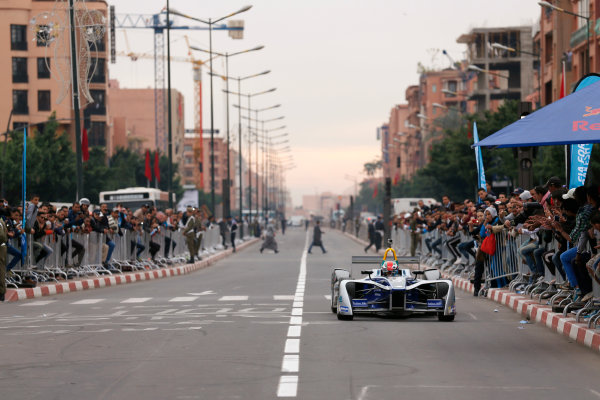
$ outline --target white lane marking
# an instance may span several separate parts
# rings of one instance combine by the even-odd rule
[[[177,309],[168,309],[155,313],[155,315],[164,315],[169,314],[173,312],[179,310]]]
[[[292,325],[301,325],[302,323],[302,317],[298,317],[294,316],[295,317],[291,317],[290,320],[289,324]]]
[[[201,296],[206,295],[217,294],[214,291],[210,290],[199,293],[187,293],[188,295],[193,296]]]
[[[302,308],[303,306],[303,301],[295,301],[292,306],[294,308]]]
[[[56,300],[48,300],[44,301],[35,301],[19,305],[22,306],[41,306],[53,303]]]
[[[284,353],[289,353],[287,354],[294,353],[299,353],[300,339],[289,339],[288,337],[285,344]]]
[[[223,308],[218,310],[214,313],[218,314],[221,314],[226,313],[232,310],[232,308]]]
[[[282,367],[282,372],[287,373],[298,373],[299,371],[299,355],[297,354],[287,354],[283,356]]]
[[[477,317],[472,313],[467,313],[473,320],[477,320]]]
[[[324,295],[327,300],[331,301],[331,296],[329,293],[328,295]]]
[[[303,309],[301,308],[293,308],[292,311],[291,315],[294,316],[301,316],[303,313]]]
[[[143,303],[148,301],[152,299],[153,298],[130,298],[119,302],[122,303]]]
[[[246,301],[248,300],[248,296],[224,296],[220,298],[219,297],[218,301]]]
[[[199,298],[196,296],[185,296],[183,297],[175,297],[169,300],[169,302],[191,302]]]
[[[105,300],[106,299],[85,299],[83,300],[82,300],[70,303],[70,304],[75,305],[94,304],[96,304]]]
[[[589,389],[590,392],[599,398],[600,398],[600,393],[592,389]]]
[[[278,386],[277,397],[297,397],[298,376],[293,376],[285,375],[280,377],[280,381]]]
[[[301,326],[299,325],[292,325],[288,327],[288,332],[287,336],[290,337],[300,337],[301,335]]]
[[[364,386],[361,390],[361,391],[358,397],[357,396],[357,400],[361,400],[365,399],[365,397],[369,388],[369,386]]]
[[[274,295],[273,298],[273,300],[293,300],[294,298],[294,296],[292,295]]]

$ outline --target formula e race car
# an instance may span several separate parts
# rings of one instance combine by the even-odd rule
[[[362,314],[407,316],[417,314],[431,314],[436,315],[440,321],[453,321],[455,316],[455,293],[453,284],[451,280],[440,279],[441,275],[437,269],[421,270],[400,269],[400,264],[419,264],[419,257],[398,257],[392,248],[388,248],[384,255],[383,260],[378,256],[352,256],[352,264],[377,264],[378,268],[360,271],[367,277],[360,279],[352,279],[350,271],[339,268],[334,268],[331,278],[331,310],[341,320],[352,320],[354,316]],[[387,260],[387,256],[390,251],[394,255],[394,261]]]

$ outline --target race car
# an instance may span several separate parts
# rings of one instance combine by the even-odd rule
[[[398,257],[394,249],[388,248],[384,254],[383,260],[378,256],[352,256],[352,264],[379,264],[378,268],[360,271],[367,277],[360,279],[352,279],[350,271],[340,268],[334,268],[331,279],[331,311],[337,314],[338,320],[352,320],[355,315],[365,314],[406,316],[416,314],[427,314],[436,315],[440,321],[453,321],[456,313],[455,304],[455,293],[453,284],[451,280],[440,279],[441,275],[437,269],[421,270],[402,269],[399,265],[404,264],[420,263],[418,257]],[[394,260],[386,260],[389,252],[393,254]]]

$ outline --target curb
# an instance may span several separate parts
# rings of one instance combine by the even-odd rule
[[[600,351],[600,333],[593,329],[587,328],[587,325],[582,323],[576,323],[574,318],[569,317],[565,317],[560,313],[553,312],[550,306],[540,304],[536,301],[528,297],[511,292],[505,289],[496,289],[490,288],[488,292],[487,298],[497,303],[504,305],[525,317],[530,321],[534,321],[543,324],[552,330],[577,342],[596,351]],[[460,289],[469,293],[473,293],[474,289],[473,284],[468,280],[443,274],[446,279],[451,279],[455,286]]]
[[[105,277],[92,278],[59,283],[45,284],[34,288],[16,289],[7,289],[5,296],[5,302],[16,302],[16,301],[73,292],[132,283],[176,276],[189,274],[198,270],[203,269],[232,254],[233,254],[233,249],[227,249],[195,263],[169,267],[156,270],[136,272],[131,272]],[[237,246],[238,251],[243,249],[257,242],[259,238],[253,238]]]

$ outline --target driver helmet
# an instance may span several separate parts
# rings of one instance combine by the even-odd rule
[[[397,265],[395,261],[384,261],[382,264],[382,275],[386,276],[390,276],[393,275],[396,270],[397,272]]]

